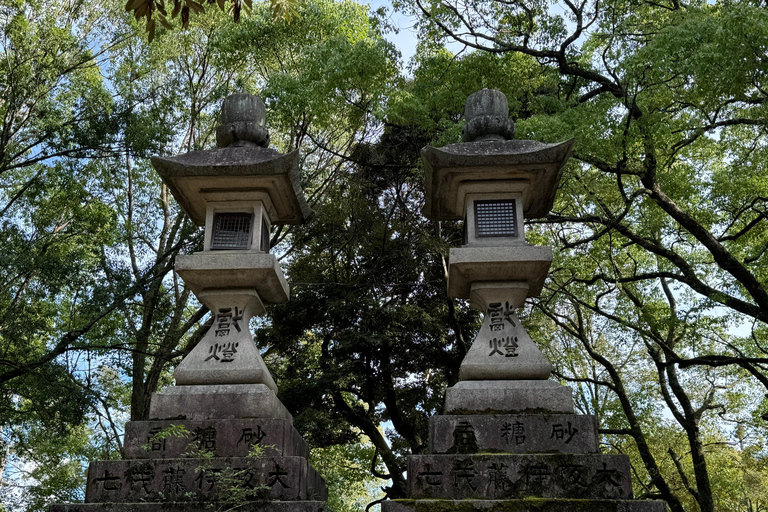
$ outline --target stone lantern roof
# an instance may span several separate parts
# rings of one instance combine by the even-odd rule
[[[225,99],[222,109],[222,125],[217,128],[217,149],[195,151],[174,157],[151,157],[153,165],[176,199],[194,223],[201,226],[205,224],[206,214],[206,198],[222,193],[238,192],[248,194],[258,192],[267,193],[273,206],[270,217],[273,224],[299,224],[312,217],[312,211],[306,201],[301,185],[301,177],[298,165],[298,151],[282,154],[268,147],[269,137],[264,126],[264,104],[258,97],[243,93],[232,95]]]
[[[574,140],[551,144],[530,140],[513,140],[514,124],[509,117],[507,98],[499,90],[483,89],[469,96],[465,108],[466,123],[463,132],[463,142],[449,145],[439,148],[428,146],[422,149],[422,158],[425,168],[425,202],[423,213],[426,217],[435,220],[460,220],[464,218],[467,193],[496,193],[517,192],[522,193],[523,211],[526,218],[539,218],[545,216],[552,207],[557,187],[564,166],[570,155]]]
[[[436,220],[460,220],[464,218],[465,195],[469,192],[499,192],[518,191],[523,192],[523,209],[526,218],[541,218],[551,210],[563,168],[570,155],[574,139],[559,143],[549,144],[531,140],[490,140],[451,144],[440,148],[428,146],[422,149],[422,157],[425,167],[425,202],[423,213],[428,218]]]

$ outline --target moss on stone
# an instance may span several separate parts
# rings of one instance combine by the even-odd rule
[[[636,506],[631,509],[634,511],[665,512],[664,502],[653,501],[613,500],[526,498],[511,500],[395,500],[395,502],[416,512],[616,512],[627,510],[626,505],[631,502]]]
[[[482,410],[466,409],[452,409],[448,415],[467,415],[471,416],[482,415],[518,415],[518,416],[534,414],[548,415],[563,414],[573,414],[571,413],[562,413],[554,412],[548,409],[538,407],[540,408],[529,408],[522,410],[504,410],[490,409],[490,408]]]

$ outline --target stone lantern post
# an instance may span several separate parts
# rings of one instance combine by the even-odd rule
[[[435,220],[465,220],[465,245],[450,249],[448,291],[451,297],[469,299],[470,306],[485,313],[482,325],[460,368],[459,382],[446,391],[445,414],[430,418],[429,453],[409,456],[407,475],[407,498],[383,502],[381,512],[489,512],[664,512],[665,504],[660,501],[633,501],[629,458],[622,455],[607,455],[600,453],[595,416],[574,414],[571,388],[549,380],[551,365],[525,331],[516,313],[527,298],[539,295],[552,260],[551,248],[526,243],[524,219],[545,216],[552,206],[557,185],[574,141],[548,145],[530,140],[511,140],[515,128],[508,116],[507,98],[499,91],[485,89],[470,96],[466,104],[464,142],[439,148],[427,147],[422,150],[425,173],[425,216]]]

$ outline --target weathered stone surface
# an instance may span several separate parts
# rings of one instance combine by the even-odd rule
[[[551,381],[537,380],[504,380],[482,381],[461,381],[446,390],[445,409],[445,414],[496,414],[519,413],[563,413],[570,414],[574,412],[571,388]]]
[[[85,501],[89,503],[104,502],[118,502],[208,500],[220,500],[231,487],[257,491],[259,499],[296,500],[326,499],[327,492],[313,468],[301,457],[267,457],[251,458],[231,457],[223,458],[99,461],[90,463],[86,487]]]
[[[504,330],[508,324],[507,315],[510,310],[513,312],[522,307],[530,289],[527,282],[521,281],[484,281],[472,283],[470,287],[470,307],[489,315],[493,315],[496,319],[492,327],[494,331]]]
[[[177,386],[204,384],[264,384],[277,393],[278,389],[255,344],[249,326],[249,320],[257,314],[257,308],[264,310],[257,293],[252,290],[235,290],[201,291],[198,296],[210,309],[214,314],[213,324],[202,339],[173,371]]]
[[[263,384],[228,384],[226,385],[172,386],[152,395],[149,414],[151,420],[176,419],[200,420],[215,419],[270,418],[292,420],[292,416],[270,388]]]
[[[514,123],[509,117],[508,101],[505,95],[500,91],[493,89],[483,89],[470,95],[467,99],[465,105],[465,125],[462,131],[462,141],[469,142],[480,140],[508,140],[514,137]]]
[[[562,414],[529,414],[525,415],[443,415],[430,417],[430,429],[429,434],[430,452],[435,454],[456,453],[460,454],[469,453],[599,453],[597,422],[595,416]]]
[[[176,199],[195,224],[202,226],[205,221],[205,201],[201,193],[207,192],[244,190],[262,190],[268,193],[275,210],[271,217],[273,224],[299,224],[309,219],[313,213],[306,201],[301,185],[301,175],[298,163],[299,152],[295,151],[284,155],[272,149],[257,147],[228,147],[186,153],[175,157],[152,157],[151,162]]]
[[[529,140],[483,141],[452,144],[439,148],[428,146],[422,149],[421,154],[425,169],[425,204],[422,211],[427,218],[434,220],[463,220],[465,211],[465,196],[469,193],[504,192],[517,191],[522,192],[523,208],[527,219],[544,217],[551,209],[562,170],[570,154],[574,139],[562,143],[546,144]]]
[[[515,312],[507,304],[493,303],[485,315],[482,325],[460,366],[459,375],[460,381],[483,380],[546,380],[551,374],[551,364],[527,334]]]
[[[583,454],[535,454],[467,455],[419,455],[408,457],[408,497],[414,499],[516,499],[529,497],[550,498],[602,499],[632,499],[632,494],[629,458],[621,455]]]
[[[246,457],[253,446],[257,445],[264,449],[265,456],[299,456],[307,458],[309,453],[307,444],[288,420],[261,418],[252,419],[188,421],[184,420],[144,421],[131,421],[126,423],[124,443],[125,457],[129,459],[150,459],[179,458],[191,456],[195,448],[202,448],[219,457]],[[181,437],[168,436],[161,439],[157,434],[173,425],[185,427],[189,435]]]
[[[457,298],[471,298],[471,284],[481,282],[510,282],[517,281],[527,283],[529,287],[526,297],[535,297],[540,294],[552,259],[552,251],[550,247],[524,245],[520,246],[496,247],[470,247],[450,248],[449,253],[448,295]]]
[[[203,502],[197,501],[179,501],[181,502],[146,503],[95,503],[73,504],[58,504],[50,506],[49,512],[214,512],[222,509],[226,510],[230,508],[227,503],[219,503],[208,501]],[[320,512],[324,509],[325,503],[321,501],[281,501],[261,500],[249,502],[238,502],[235,509],[239,512]]]
[[[381,512],[666,512],[666,504],[662,501],[599,500],[571,499],[529,499],[499,500],[389,500],[382,502]]]
[[[175,263],[175,270],[182,278],[187,285],[199,299],[202,292],[213,290],[245,289],[254,290],[265,304],[283,303],[289,299],[289,286],[275,256],[251,251],[205,251],[192,254],[178,256]],[[255,315],[262,315],[264,311],[263,307],[255,309]]]
[[[216,129],[217,143],[218,147],[237,146],[247,147],[252,146],[268,147],[269,143],[269,136],[265,127],[265,105],[259,97],[245,93],[236,93],[229,96],[223,101],[221,115],[222,124]]]

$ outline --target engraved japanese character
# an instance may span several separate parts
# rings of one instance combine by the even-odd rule
[[[607,469],[607,464],[603,461],[603,469],[597,470],[594,479],[593,483],[596,484],[607,483],[615,487],[620,487],[621,483],[622,475],[618,470],[614,469]]]
[[[514,441],[515,445],[523,444],[526,438],[526,434],[524,424],[518,421],[514,423],[504,422],[501,428],[501,437],[505,439],[506,443],[509,444]]]
[[[544,484],[548,482],[551,476],[551,472],[545,464],[528,464],[522,469],[522,474],[525,478],[526,485],[530,485],[531,483]]]
[[[208,493],[212,491],[219,477],[220,469],[215,469],[207,468],[200,471],[195,479],[199,489],[204,493]],[[203,485],[204,483],[208,485],[207,489],[203,489]]]
[[[254,472],[252,468],[242,468],[236,470],[236,474],[238,474],[242,480],[241,485],[242,488],[253,490],[259,485],[257,480],[255,480],[257,476]]]
[[[203,361],[207,361],[213,359],[222,362],[230,362],[234,361],[235,353],[237,352],[238,342],[229,342],[227,343],[215,343],[209,347],[209,356]]]
[[[432,486],[441,486],[443,473],[439,471],[431,471],[431,464],[424,464],[424,471],[418,472],[418,478],[423,479],[427,485]]]
[[[505,329],[505,321],[509,322],[514,327],[516,327],[516,323],[512,320],[512,316],[514,313],[514,308],[511,308],[508,301],[503,304],[501,302],[489,303],[487,313],[489,316],[490,327],[492,332],[497,332]]]
[[[115,491],[119,490],[121,484],[119,476],[115,476],[110,474],[108,470],[105,469],[103,477],[97,478],[94,480],[97,484],[101,486],[103,491]]]
[[[577,486],[584,488],[588,487],[588,483],[585,479],[586,472],[583,465],[575,464],[565,464],[559,468],[562,475],[563,488],[567,490],[572,487]]]
[[[490,482],[494,487],[495,490],[505,492],[512,487],[512,482],[506,473],[505,469],[507,466],[502,463],[493,463],[488,468],[489,472]]]
[[[129,473],[129,478],[131,482],[131,489],[139,487],[143,490],[145,495],[149,495],[151,492],[148,486],[154,479],[154,467],[148,463],[144,463],[130,468]]]
[[[518,347],[518,340],[517,336],[506,336],[508,337],[493,338],[488,342],[492,350],[489,355],[490,356],[497,354],[507,357],[516,357],[519,355],[516,351]],[[501,351],[503,347],[504,352]]]
[[[255,432],[252,428],[242,428],[241,436],[237,443],[238,445],[242,442],[248,445],[258,445],[267,435],[258,424]]]
[[[169,467],[162,472],[164,473],[163,480],[163,493],[168,497],[173,498],[186,492],[186,488],[182,478],[186,472],[182,467]]]
[[[552,433],[549,439],[553,438],[559,440],[565,439],[564,444],[568,444],[572,439],[577,432],[578,434],[578,429],[572,426],[570,422],[567,422],[567,427],[565,427],[561,424],[554,424],[552,428]]]
[[[207,427],[196,427],[193,432],[194,437],[192,442],[196,444],[199,450],[208,451],[213,451],[216,447],[216,439],[217,433],[215,428],[211,426]]]
[[[215,321],[216,326],[215,333],[215,337],[221,337],[229,335],[231,331],[231,327],[235,328],[237,332],[241,332],[241,328],[238,322],[243,319],[243,311],[236,307],[234,308],[228,307],[226,308],[219,308]]]
[[[472,483],[477,473],[472,460],[466,459],[468,460],[455,460],[453,467],[453,477],[454,487],[458,488],[466,485],[473,491],[477,490],[477,485]]]
[[[150,451],[164,451],[166,446],[166,441],[164,437],[160,439],[160,438],[155,437],[164,430],[160,427],[155,427],[148,432],[147,443],[150,447]]]
[[[266,483],[270,487],[274,487],[275,483],[280,483],[283,489],[291,488],[286,482],[282,480],[281,476],[287,476],[288,474],[287,472],[282,470],[278,464],[275,464],[275,468],[274,471],[270,471],[268,475],[270,480]]]
[[[476,453],[479,451],[477,443],[474,429],[468,421],[460,421],[454,429],[453,434],[454,442],[453,446],[449,449],[448,453]]]

